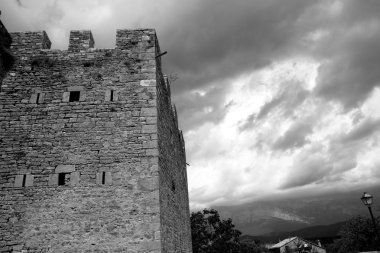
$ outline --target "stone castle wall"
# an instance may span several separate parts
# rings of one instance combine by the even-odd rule
[[[180,135],[170,103],[169,93],[160,92],[167,88],[162,80],[160,61],[156,59],[159,49],[155,31],[150,29],[137,30],[117,30],[116,49],[94,49],[94,40],[90,31],[72,31],[68,50],[50,50],[50,41],[45,32],[12,33],[12,49],[18,61],[3,80],[0,96],[0,252],[191,252],[187,186],[183,139]],[[167,199],[168,184],[175,179],[176,191]],[[168,129],[178,138],[170,143],[165,142]],[[171,234],[180,229],[184,231],[180,241]]]
[[[170,84],[167,78],[164,78],[160,69],[161,63],[158,62],[157,67],[158,71],[156,72],[157,76],[158,122],[158,143],[160,154],[159,159],[160,199],[161,221],[161,235],[163,246],[163,252],[192,252],[191,237],[191,233],[190,229],[183,229],[190,227],[188,190],[186,168],[186,164],[185,147],[182,132],[178,130],[177,112],[174,106],[172,106],[170,98]]]

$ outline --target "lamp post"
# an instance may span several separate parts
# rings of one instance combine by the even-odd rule
[[[380,237],[377,228],[376,224],[372,211],[371,206],[373,202],[373,196],[365,192],[364,192],[361,198],[361,202],[362,201],[364,205],[368,207],[373,224],[377,239],[380,243]]]

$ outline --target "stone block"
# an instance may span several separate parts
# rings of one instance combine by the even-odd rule
[[[70,94],[70,92],[65,92],[63,93],[62,102],[69,102]]]
[[[139,244],[141,244],[141,250],[145,252],[151,252],[156,250],[156,251],[160,250],[161,246],[161,242],[159,241],[143,241]]]
[[[150,79],[148,80],[141,80],[140,83],[141,86],[150,86],[155,87],[156,85],[156,80],[154,79]]]
[[[81,91],[80,93],[80,97],[79,101],[85,101],[87,96],[87,95],[85,91]]]
[[[146,149],[146,155],[149,156],[159,156],[159,152],[157,148],[153,149]]]
[[[14,187],[22,187],[24,178],[24,175],[16,175],[14,185]]]
[[[112,185],[112,176],[111,172],[106,172],[105,177],[105,184],[108,185]]]
[[[138,185],[140,190],[145,191],[151,191],[158,190],[159,184],[159,182],[158,177],[148,177],[146,178],[142,178],[138,180]]]
[[[35,93],[36,94],[32,94],[30,99],[29,102],[33,104],[36,103],[37,98],[37,94]]]
[[[34,175],[32,175],[28,174],[27,176],[26,174],[25,187],[29,187],[33,186],[34,179]]]
[[[140,132],[145,133],[157,133],[157,126],[155,125],[143,125],[142,127],[142,131]]]
[[[83,91],[84,89],[84,87],[82,86],[71,86],[66,89],[69,91]]]
[[[49,177],[48,185],[50,186],[54,186],[58,185],[58,174],[50,174]]]
[[[67,173],[74,172],[75,170],[75,165],[58,165],[55,170],[55,173]]]
[[[141,114],[140,114],[141,116],[152,117],[156,117],[157,115],[157,108],[153,107],[148,107],[150,108],[142,108],[141,110]]]
[[[150,149],[158,148],[158,143],[155,139],[155,141],[149,141],[143,142],[143,148]]]
[[[78,172],[72,172],[70,175],[70,185],[73,186],[78,185],[80,180],[80,173]]]
[[[103,172],[100,172],[96,173],[96,184],[101,185],[102,183]]]

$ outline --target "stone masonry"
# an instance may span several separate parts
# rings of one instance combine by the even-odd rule
[[[184,141],[182,134],[178,129],[177,115],[170,98],[170,85],[161,72],[160,50],[155,31],[151,29],[117,30],[115,49],[94,49],[94,41],[91,31],[71,31],[68,50],[50,50],[51,42],[45,32],[26,32],[10,33],[13,41],[10,49],[16,60],[14,66],[4,75],[0,95],[0,252],[166,252],[191,252],[191,240]]]

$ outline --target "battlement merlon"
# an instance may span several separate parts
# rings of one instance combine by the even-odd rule
[[[116,49],[123,50],[127,50],[133,48],[138,48],[140,52],[144,52],[153,53],[155,52],[155,47],[157,42],[156,31],[153,29],[140,29],[134,30],[118,29],[116,33]]]
[[[70,30],[69,45],[68,50],[71,51],[81,51],[89,49],[94,47],[95,42],[93,38],[92,33],[90,30],[72,30],[71,32]]]
[[[21,51],[26,50],[27,50],[50,49],[51,45],[51,42],[48,36],[45,31],[38,31],[34,32],[15,32],[11,33],[12,41],[11,50]]]

